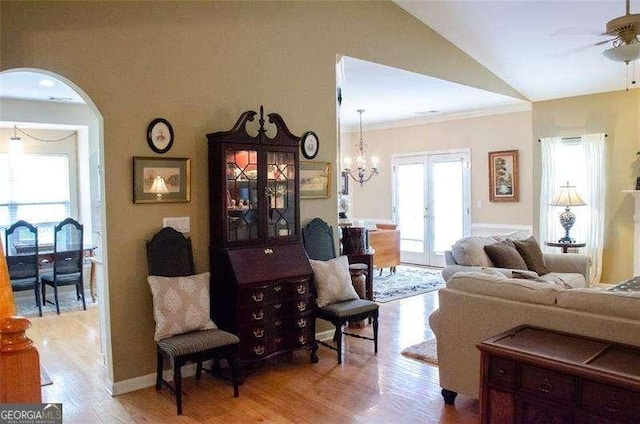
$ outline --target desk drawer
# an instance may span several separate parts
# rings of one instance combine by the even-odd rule
[[[498,357],[489,357],[489,363],[488,378],[490,383],[496,383],[511,389],[515,389],[516,375],[515,371],[516,367],[514,361]]]
[[[575,379],[571,376],[523,364],[521,372],[521,380],[520,382],[522,389],[538,397],[546,399],[558,403],[573,403],[575,391]]]
[[[628,421],[635,423],[640,423],[640,393],[630,391],[587,380],[582,380],[582,386],[580,404],[581,409],[595,413],[604,415],[610,418],[623,420],[628,419],[635,418],[635,421]]]

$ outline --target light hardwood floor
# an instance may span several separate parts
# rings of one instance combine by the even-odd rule
[[[33,326],[28,333],[37,345],[42,363],[54,383],[42,388],[43,402],[63,402],[64,423],[138,422],[155,423],[177,422],[192,423],[241,422],[316,423],[478,423],[478,401],[458,395],[455,407],[444,406],[439,388],[437,368],[402,356],[401,349],[433,336],[428,326],[428,314],[437,307],[437,291],[422,295],[381,304],[379,353],[374,356],[372,342],[347,337],[345,358],[342,365],[338,365],[333,351],[320,347],[318,364],[310,364],[307,351],[299,351],[265,366],[245,372],[245,382],[240,388],[240,398],[234,398],[231,383],[205,374],[199,382],[192,377],[184,379],[183,416],[175,415],[175,401],[166,389],[158,392],[152,387],[116,397],[110,397],[104,389],[106,373],[100,362],[97,308],[86,311],[69,312],[32,319]],[[362,331],[371,331],[369,326]]]

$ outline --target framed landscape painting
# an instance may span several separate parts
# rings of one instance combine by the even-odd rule
[[[300,161],[300,199],[326,198],[330,197],[330,181],[331,171],[329,162],[320,162]]]
[[[190,159],[186,158],[133,157],[133,199],[134,203],[155,203],[186,202],[190,202]]]
[[[518,150],[509,150],[507,151],[501,151],[489,152],[489,175],[490,197],[490,202],[519,202],[518,160]]]

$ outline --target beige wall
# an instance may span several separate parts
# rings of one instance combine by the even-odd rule
[[[414,126],[363,132],[363,139],[368,144],[370,153],[380,157],[380,175],[361,186],[352,182],[350,186],[351,208],[350,217],[379,219],[388,220],[392,219],[392,156],[396,154],[419,153],[458,149],[471,149],[471,223],[532,225],[532,172],[531,111],[518,112],[464,119],[459,119]],[[520,202],[489,203],[488,152],[518,149],[519,158]],[[343,155],[353,157],[354,145],[359,139],[359,133],[343,134]],[[477,207],[477,201],[482,201],[482,208]]]
[[[109,299],[113,357],[112,381],[117,382],[154,372],[153,322],[143,242],[159,229],[164,216],[190,216],[197,271],[208,270],[208,203],[206,133],[229,129],[241,112],[264,105],[267,112],[279,112],[296,135],[312,128],[320,137],[320,151],[317,160],[336,164],[335,54],[343,54],[446,79],[521,98],[516,91],[391,2],[155,2],[152,6],[147,2],[4,2],[0,3],[1,70],[26,67],[50,70],[71,80],[93,100],[104,120],[104,165]],[[146,125],[157,116],[170,120],[175,131],[175,144],[166,156],[192,158],[192,202],[183,204],[133,205],[131,196],[132,156],[155,156],[145,141]],[[303,222],[316,215],[335,225],[337,208],[335,183],[330,199],[304,201],[301,206]]]
[[[590,133],[607,133],[606,146],[606,164],[607,168],[605,228],[602,283],[616,283],[633,275],[633,225],[634,203],[632,196],[621,192],[626,189],[634,189],[636,177],[640,176],[640,162],[636,153],[640,148],[640,90],[622,91],[533,103],[533,124],[535,144],[534,193],[534,223],[539,221],[540,155],[539,138],[553,136],[570,137]]]

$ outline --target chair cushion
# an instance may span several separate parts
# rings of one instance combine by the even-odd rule
[[[347,256],[342,256],[326,261],[310,260],[311,265],[314,272],[317,295],[317,306],[322,307],[328,304],[360,298],[352,285],[349,270],[349,265]]]
[[[484,249],[494,265],[499,268],[503,268],[521,270],[527,270],[527,265],[516,249],[513,241],[506,239],[496,243],[484,246]]]
[[[380,306],[376,303],[365,299],[357,299],[330,304],[323,307],[318,310],[319,315],[331,318],[331,317],[342,318],[377,310]]]
[[[60,286],[66,285],[70,285],[79,283],[80,279],[80,273],[64,274],[58,274],[56,280],[56,284]],[[54,280],[53,274],[46,274],[41,277],[41,281],[44,282],[53,284]]]
[[[208,330],[196,331],[165,338],[158,342],[158,347],[169,355],[174,357],[208,350],[239,343],[239,339],[236,335],[217,329],[210,329]]]
[[[154,318],[156,323],[154,339],[158,341],[164,338],[196,330],[213,329],[217,328],[210,316],[210,297],[209,292],[210,272],[191,276],[175,277],[149,276],[148,281],[153,297]]]
[[[543,255],[538,243],[533,236],[532,236],[524,240],[513,240],[515,247],[522,258],[525,262],[528,270],[534,271],[541,276],[548,274],[550,272],[546,265]]]

